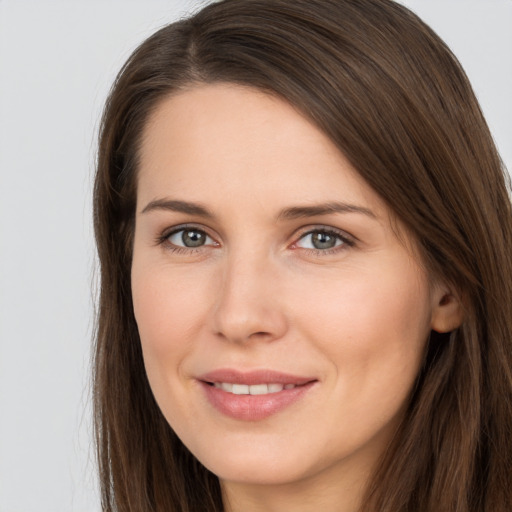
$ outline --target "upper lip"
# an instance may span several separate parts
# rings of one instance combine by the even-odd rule
[[[299,376],[272,370],[266,369],[247,371],[242,371],[234,369],[216,369],[198,377],[198,380],[211,383],[227,383],[253,385],[264,383],[289,384],[302,385],[317,380],[316,378],[312,377]]]

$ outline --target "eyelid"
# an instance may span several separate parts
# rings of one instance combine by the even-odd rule
[[[312,252],[316,254],[328,254],[340,251],[353,246],[359,241],[356,237],[345,231],[335,227],[326,225],[314,225],[312,226],[307,226],[301,229],[297,235],[295,235],[295,240],[292,244],[291,248]],[[331,248],[327,249],[320,249],[302,248],[297,246],[298,242],[307,236],[319,232],[333,235],[342,241],[342,243]]]
[[[344,230],[328,225],[323,225],[312,225],[306,226],[298,230],[298,232],[295,236],[297,240],[309,234],[317,232],[324,232],[333,234],[338,236],[343,239],[345,239],[354,243],[358,241],[357,237]]]
[[[206,227],[191,223],[185,223],[164,229],[156,238],[156,245],[167,245],[167,248],[171,249],[173,248],[177,250],[195,251],[203,249],[205,247],[218,246],[220,245],[215,238]],[[187,229],[190,230],[195,230],[203,233],[215,243],[211,244],[207,244],[196,247],[188,247],[174,244],[168,240],[171,236]]]
[[[168,235],[167,239],[171,244],[179,247],[183,247],[189,249],[198,248],[211,245],[213,244],[209,243],[213,241],[213,240],[208,234],[202,231],[197,229],[193,229],[189,228],[190,229],[182,229],[172,232]],[[191,233],[189,232],[195,233],[199,233],[202,237],[204,234],[204,243],[195,247],[190,247],[186,245],[182,245],[174,239],[179,238],[180,232],[182,240],[185,235]]]
[[[339,251],[355,245],[358,241],[357,237],[341,229],[328,225],[309,225],[301,228],[294,237],[294,241],[291,245],[291,249],[299,249],[319,254],[319,253],[326,254]],[[201,225],[193,223],[185,223],[164,229],[156,238],[156,245],[166,245],[168,249],[188,251],[199,251],[207,247],[217,247],[221,245],[211,233],[209,229]],[[329,249],[319,249],[303,248],[297,247],[297,242],[310,234],[321,232],[333,235],[339,238],[343,243]],[[169,241],[169,237],[187,229],[200,231],[215,243],[206,244],[196,247],[188,247],[174,244]]]

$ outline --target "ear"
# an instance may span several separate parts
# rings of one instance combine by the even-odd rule
[[[431,329],[437,332],[442,333],[450,332],[459,327],[463,320],[463,309],[461,300],[457,293],[453,291],[445,285],[439,284],[434,287],[432,299],[433,303],[431,322]]]

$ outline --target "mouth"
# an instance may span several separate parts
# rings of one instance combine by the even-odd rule
[[[290,383],[288,384],[270,383],[252,384],[254,385],[241,384],[226,382],[216,382],[212,383],[206,383],[213,386],[218,389],[222,389],[223,391],[237,395],[264,395],[278,393],[284,390],[288,390],[293,389],[299,385]]]
[[[267,370],[262,370],[247,372],[242,372],[235,370],[216,370],[200,377],[198,380],[209,402],[216,410],[224,415],[238,420],[257,421],[265,419],[287,408],[302,399],[319,381],[315,378],[298,376]]]

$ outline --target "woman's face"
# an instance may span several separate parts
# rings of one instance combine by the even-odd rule
[[[398,239],[388,208],[356,172],[328,138],[286,102],[245,87],[219,84],[198,86],[165,99],[153,114],[144,133],[141,155],[132,272],[133,301],[148,378],[157,401],[168,422],[192,453],[225,483],[286,484],[320,476],[366,475],[393,435],[417,375],[428,335],[442,316],[441,286],[433,286],[413,253],[411,239]]]

